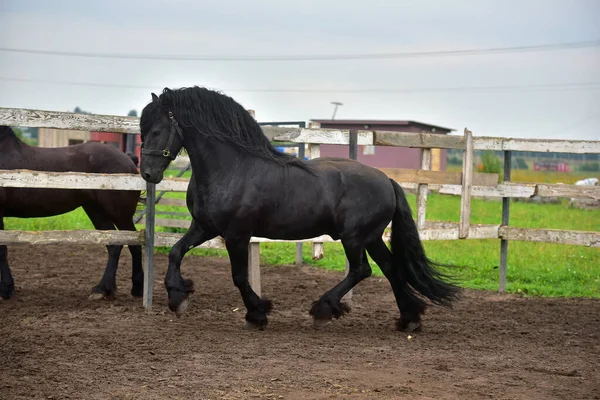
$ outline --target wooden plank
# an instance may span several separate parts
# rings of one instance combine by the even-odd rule
[[[472,182],[473,174],[473,143],[472,132],[466,128],[464,129],[465,139],[465,148],[463,160],[463,172],[461,194],[461,210],[460,217],[459,238],[463,239],[468,237],[469,233],[471,206]]]
[[[143,306],[146,311],[150,311],[152,306],[153,297],[154,275],[154,248],[155,244],[154,240],[155,228],[155,211],[156,189],[156,185],[152,183],[147,183],[147,198],[145,218],[147,225],[144,231],[144,240],[145,244],[144,251],[144,277],[143,300]]]
[[[295,260],[295,264],[298,265],[302,265],[303,263],[303,243],[301,242],[297,242],[296,245]]]
[[[156,226],[165,227],[180,228],[189,229],[191,223],[191,219],[187,220],[180,219],[160,218],[156,218],[155,225]]]
[[[5,230],[0,232],[0,244],[5,245],[23,244],[44,245],[68,244],[85,245],[144,245],[144,231],[98,231],[84,230],[62,231],[29,231]],[[502,238],[510,240],[556,243],[594,247],[600,247],[600,232],[576,231],[541,229],[529,229],[509,227],[501,227],[497,225],[471,225],[467,239],[495,239]],[[419,231],[421,240],[459,240],[459,223],[427,221],[426,227]],[[184,234],[158,232],[154,234],[156,247],[172,247]],[[225,250],[225,246],[222,238],[218,237],[197,247]],[[327,235],[302,241],[311,242],[318,240],[314,248],[318,249],[325,242],[336,242]],[[291,241],[252,238],[252,243],[273,242],[289,242]],[[315,260],[322,259],[323,253],[312,253]],[[382,237],[387,242],[390,238],[390,232],[386,231]]]
[[[185,199],[166,198],[162,197],[157,204],[157,206],[170,206],[187,207],[187,204]]]
[[[417,228],[420,229],[424,228],[426,217],[426,208],[428,189],[428,185],[419,183],[417,190]],[[423,148],[421,156],[421,170],[430,170],[431,166],[431,149],[427,148]]]
[[[439,171],[416,169],[384,168],[377,168],[389,177],[397,182],[409,183],[434,184],[451,184],[462,185],[462,172],[457,172]],[[484,186],[494,186],[498,184],[498,174],[488,173],[473,173],[473,185]]]
[[[500,248],[499,282],[499,292],[503,294],[506,290],[506,286],[508,263],[508,241],[504,239],[501,239]],[[512,153],[511,151],[504,151],[503,183],[510,182],[511,177]],[[509,226],[510,208],[511,199],[507,197],[502,197],[502,215],[501,226]]]
[[[25,170],[0,170],[0,187],[31,188],[60,189],[86,189],[109,190],[146,190],[146,183],[141,176],[134,174],[105,174],[70,172],[48,172]],[[156,185],[157,190],[185,192],[189,183],[189,179],[179,178],[167,178]]]
[[[600,186],[584,185],[549,184],[537,184],[537,190],[536,195],[543,197],[560,197],[577,198],[600,199]]]
[[[155,215],[162,215],[169,216],[184,217],[191,218],[191,216],[189,212],[182,212],[162,211],[158,211],[158,209],[155,213],[157,214]]]
[[[60,129],[109,132],[133,134],[139,134],[139,118],[120,116],[92,114],[81,114],[66,112],[28,109],[8,108],[0,108],[0,125],[53,128]],[[579,153],[600,153],[600,141],[502,138],[503,137],[474,137],[474,150],[504,150]],[[358,145],[376,145],[427,148],[464,149],[464,138],[459,136],[408,132],[370,131],[360,130],[358,134]],[[348,130],[324,129],[313,129],[286,127],[265,126],[261,128],[266,136],[273,140],[303,143],[348,144]]]
[[[312,251],[312,259],[316,261],[321,260],[324,256],[323,246],[323,242],[315,242],[317,241],[313,242]]]
[[[530,229],[510,227],[499,227],[499,234],[502,239],[524,241],[552,243],[560,244],[577,245],[589,247],[600,247],[600,232],[563,230],[543,229]]]
[[[112,132],[117,133],[140,134],[139,122],[139,118],[132,117],[92,114],[83,114],[67,112],[51,111],[28,109],[0,108],[0,125],[4,125],[24,127],[33,127],[91,131]]]
[[[545,152],[561,152],[566,153],[589,154],[591,153],[596,154],[600,153],[600,141],[582,140],[567,140],[545,139],[525,139],[497,137],[474,137],[474,148],[478,150],[526,151]]]
[[[184,235],[179,233],[161,232],[155,234],[155,247],[171,247]],[[221,237],[217,237],[200,245],[198,248],[209,249],[226,250],[224,241]]]
[[[472,197],[501,197],[524,198],[528,198],[534,196],[536,192],[537,186],[536,184],[519,183],[520,184],[512,183],[507,184],[501,184],[494,186],[473,186],[471,194]],[[462,187],[461,185],[441,185],[439,189],[439,193],[442,194],[461,195]]]
[[[0,244],[6,245],[21,244],[44,245],[65,244],[88,245],[144,245],[145,241],[144,237],[146,230],[134,231],[112,231],[80,230],[62,231],[58,230],[46,231],[31,231],[9,230],[2,230],[0,233]],[[184,235],[177,233],[158,232],[154,234],[155,242],[155,247],[171,247]],[[219,237],[200,245],[199,248],[225,249],[223,239]]]
[[[248,278],[250,285],[255,292],[260,298],[261,294],[260,266],[260,243],[250,242],[248,250]]]
[[[184,220],[182,219],[160,218],[155,218],[155,226],[162,227],[178,228],[189,229],[191,223],[191,219]],[[138,223],[138,224],[146,226],[146,219],[142,218]]]
[[[302,143],[336,144],[349,145],[349,130],[327,129],[315,129],[303,128],[285,127],[263,126],[263,132],[270,140],[275,141]],[[358,145],[373,145],[373,133],[369,131],[358,131],[357,141]]]
[[[315,242],[313,241],[311,245],[312,259],[316,261],[322,259],[324,256],[324,250],[322,242]],[[311,160],[316,158],[320,158],[320,144],[308,144],[308,158]],[[309,124],[309,128],[314,128],[318,127],[318,123],[310,122]]]
[[[381,131],[375,131],[373,134],[373,144],[381,146],[395,146],[415,148],[435,148],[458,149],[465,149],[464,137],[460,136],[407,132]]]
[[[43,231],[0,230],[0,244],[4,245],[23,244],[42,245],[65,244],[88,245],[138,245],[144,243],[144,231],[118,231],[112,230],[108,231],[94,230],[75,230],[67,231],[61,230]]]
[[[428,221],[424,229],[419,230],[420,239],[424,241],[435,240],[460,240],[459,223]],[[469,226],[469,235],[465,239],[469,240],[492,239],[498,239],[498,233],[499,225],[493,225],[475,224]],[[383,236],[384,241],[389,242],[391,234],[388,230]]]

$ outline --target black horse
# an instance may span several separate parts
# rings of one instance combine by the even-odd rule
[[[59,215],[74,210],[81,205],[97,230],[114,230],[115,226],[121,230],[136,230],[133,220],[140,194],[138,191],[86,190],[8,188],[0,187],[0,230],[4,229],[3,217],[35,218]],[[101,143],[88,143],[59,148],[41,148],[30,146],[18,139],[12,129],[7,126],[0,126],[0,170],[25,169],[38,171],[104,173],[128,173],[137,174],[137,157],[129,156],[115,148]],[[107,246],[109,257],[104,274],[99,284],[92,289],[91,299],[113,299],[116,292],[116,273],[122,246],[116,245]],[[131,294],[137,298],[143,295],[143,286],[142,249],[140,245],[128,246],[132,257],[132,285]],[[7,299],[14,293],[14,283],[7,259],[7,245],[0,245],[0,298]]]
[[[157,183],[162,180],[164,170],[184,146],[189,155],[193,172],[187,194],[187,204],[193,218],[190,228],[170,251],[168,270],[164,281],[168,294],[170,310],[179,315],[186,309],[188,294],[194,290],[192,281],[181,277],[180,267],[183,257],[188,250],[219,235],[224,239],[231,263],[233,282],[240,292],[246,308],[246,327],[262,329],[267,325],[267,315],[273,306],[269,300],[259,298],[248,283],[248,246],[251,236],[289,240],[309,238],[325,234],[341,241],[349,263],[348,275],[312,305],[310,312],[317,327],[350,311],[340,299],[354,286],[371,275],[367,252],[379,266],[391,284],[400,312],[397,329],[411,331],[420,327],[421,314],[425,311],[427,298],[434,304],[450,306],[460,290],[447,281],[425,255],[411,211],[401,187],[378,170],[349,159],[335,158],[322,158],[306,161],[276,151],[251,115],[230,97],[203,88],[195,87],[175,90],[165,89],[159,98],[152,92],[152,101],[143,110],[140,122],[142,141],[141,175],[147,182]],[[391,252],[382,239],[383,231],[392,220]]]

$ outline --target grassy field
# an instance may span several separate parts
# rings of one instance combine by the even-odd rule
[[[590,297],[600,298],[600,249],[542,243],[510,242],[509,249],[507,288],[509,292],[530,295]],[[497,290],[500,240],[467,240],[463,241],[426,241],[424,245],[429,256],[434,260],[459,266],[450,271],[460,280],[462,286],[470,288]],[[534,228],[569,229],[591,231],[600,231],[600,211],[569,208],[566,200],[560,204],[538,204],[511,202],[510,226]],[[94,229],[84,213],[80,208],[62,216],[33,219],[23,219],[5,218],[6,229],[41,230]],[[456,196],[430,194],[428,199],[427,220],[459,222],[460,198]],[[475,224],[499,224],[501,219],[501,201],[485,201],[474,198],[472,202],[471,222]],[[344,270],[345,260],[340,244],[325,244],[325,258],[318,261],[312,261],[310,244],[304,246],[304,262],[325,268],[339,270]],[[272,265],[293,263],[295,256],[295,244],[261,244],[262,263]],[[191,254],[227,257],[226,251],[195,249]],[[414,195],[407,195],[414,213],[416,199]],[[184,197],[184,193],[169,193],[167,197]],[[374,275],[382,275],[376,265],[372,263]],[[162,206],[161,210],[183,211],[175,208]],[[168,252],[167,248],[158,248],[158,252]]]

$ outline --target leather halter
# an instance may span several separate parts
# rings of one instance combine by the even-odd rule
[[[184,139],[183,134],[179,126],[178,122],[174,119],[173,114],[170,110],[169,113],[169,118],[171,121],[171,128],[168,140],[165,146],[165,150],[148,150],[144,149],[143,142],[141,148],[142,148],[141,153],[145,155],[159,156],[163,156],[172,159],[170,160],[175,160],[178,154],[173,154],[171,150],[171,146],[176,133],[183,142]]]

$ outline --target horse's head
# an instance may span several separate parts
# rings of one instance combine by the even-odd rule
[[[152,92],[152,101],[143,109],[140,120],[141,139],[142,141],[141,174],[144,180],[153,183],[158,183],[163,179],[163,175],[165,170],[172,160],[174,160],[183,146],[183,134],[169,107],[163,104],[156,95]]]

